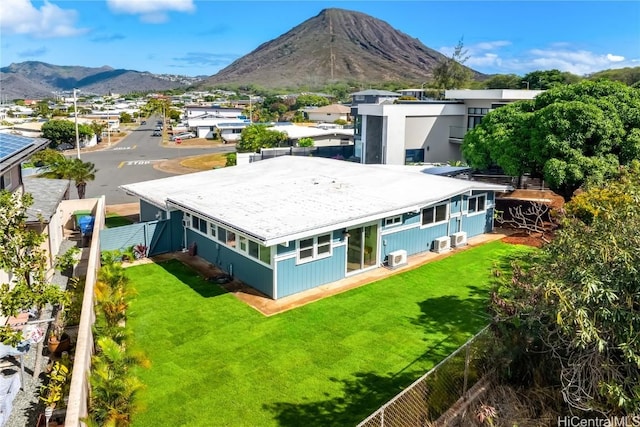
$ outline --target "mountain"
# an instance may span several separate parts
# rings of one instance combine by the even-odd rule
[[[158,91],[186,87],[200,80],[194,78],[172,75],[157,75],[152,73],[121,69],[116,69],[106,66],[95,68],[76,66],[59,66],[36,61],[19,62],[0,69],[0,86],[2,90],[2,97],[8,99],[53,97],[52,93],[63,91],[71,91],[75,88],[80,89],[82,93],[103,95],[110,92],[126,94],[135,91]]]
[[[397,30],[384,21],[359,12],[332,8],[326,9],[277,38],[263,44],[204,81],[202,87],[226,84],[253,84],[265,87],[276,88],[307,86],[316,87],[335,81],[355,81],[365,83],[377,83],[391,81],[422,82],[432,77],[432,70],[439,61],[445,58],[442,54],[422,44],[419,40]],[[474,71],[475,76],[483,75]]]

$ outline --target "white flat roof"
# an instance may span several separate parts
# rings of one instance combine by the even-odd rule
[[[461,90],[445,90],[445,99],[476,100],[485,100],[508,101],[523,100],[532,99],[544,91],[542,90],[529,90],[507,89],[496,89],[476,90],[465,89]]]
[[[268,129],[285,132],[289,138],[296,139],[307,137],[316,137],[328,135],[333,135],[354,136],[354,128],[345,129],[343,128],[330,128],[326,129],[319,127],[314,127],[291,124],[292,125],[282,125],[271,127]]]
[[[417,173],[410,170],[391,169],[381,165],[365,165],[338,160],[311,157],[284,156],[248,164],[120,186],[123,190],[157,206],[168,208],[179,207],[226,225],[250,236],[269,246],[282,243],[419,209],[425,206],[471,190],[507,190],[505,186]]]

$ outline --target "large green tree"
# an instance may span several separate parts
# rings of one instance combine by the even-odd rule
[[[620,177],[601,186],[593,186],[566,205],[568,214],[553,242],[543,248],[538,255],[527,259],[531,264],[523,269],[517,269],[513,278],[504,282],[494,295],[492,307],[502,330],[507,332],[505,341],[520,341],[519,354],[529,354],[523,358],[542,357],[547,359],[538,375],[555,377],[565,399],[571,407],[587,411],[598,411],[607,415],[640,413],[640,314],[640,282],[638,270],[640,263],[640,202],[640,162],[635,161],[628,167],[623,167]],[[512,366],[513,370],[522,372],[520,376],[533,376],[522,371],[522,367]],[[512,340],[506,337],[518,334],[522,339]]]
[[[522,89],[525,83],[522,77],[514,74],[497,74],[488,79],[482,83],[482,87],[486,89]]]
[[[54,148],[61,144],[66,143],[73,145],[75,148],[76,142],[75,123],[68,120],[49,120],[41,128],[43,138],[50,140],[50,147]],[[94,133],[91,127],[85,124],[78,124],[78,134],[80,139],[91,137]]]
[[[526,85],[527,89],[544,90],[550,89],[559,85],[564,85],[576,83],[580,81],[580,77],[569,72],[562,72],[556,69],[542,71],[542,70],[530,72],[523,77],[522,80]]]
[[[493,165],[499,165],[507,175],[520,176],[527,173],[544,179],[551,189],[569,199],[575,191],[588,181],[599,181],[617,174],[619,165],[628,164],[631,160],[640,158],[640,91],[615,82],[602,81],[598,82],[583,81],[576,84],[558,86],[539,95],[533,100],[516,102],[489,112],[480,124],[466,134],[462,146],[463,155],[472,167],[483,169]]]
[[[310,94],[302,94],[296,98],[295,105],[294,103],[293,109],[298,109],[306,107],[313,106],[319,107],[329,105],[329,101],[326,97],[318,95]]]
[[[0,193],[0,269],[9,274],[11,283],[0,283],[0,316],[13,316],[24,310],[35,308],[39,309],[48,304],[56,305],[67,301],[66,293],[57,286],[47,280],[47,266],[46,255],[42,247],[46,236],[28,228],[26,224],[27,210],[33,203],[33,197],[29,194],[9,193],[3,190]],[[19,333],[3,325],[0,329],[0,342],[8,342],[14,344],[19,340]]]
[[[261,148],[271,148],[284,145],[288,141],[288,137],[286,133],[267,128],[267,126],[262,124],[252,124],[242,130],[240,139],[236,146],[237,152],[259,152]]]

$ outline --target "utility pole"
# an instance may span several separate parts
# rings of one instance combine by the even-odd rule
[[[74,106],[75,128],[76,147],[77,151],[77,158],[79,159],[81,158],[80,151],[79,137],[78,122],[77,98],[77,90],[79,89],[74,88],[73,90],[74,102]]]

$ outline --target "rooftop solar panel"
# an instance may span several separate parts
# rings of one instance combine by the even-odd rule
[[[3,161],[16,154],[37,145],[41,145],[45,141],[41,138],[32,138],[6,133],[0,133],[0,161]]]

